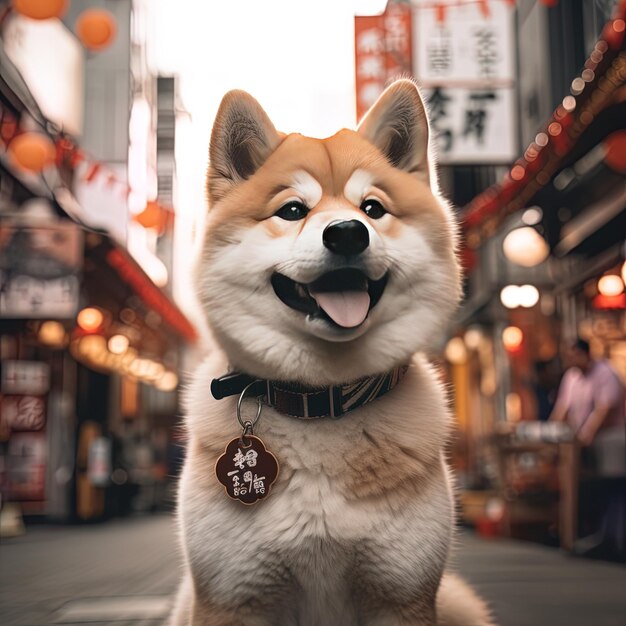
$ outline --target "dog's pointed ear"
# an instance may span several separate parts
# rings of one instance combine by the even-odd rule
[[[416,85],[409,79],[401,79],[390,85],[372,106],[359,125],[358,132],[376,146],[394,166],[415,174],[427,182],[429,181],[428,145],[429,135],[426,110]]]
[[[227,93],[223,98],[217,113],[211,136],[207,185],[211,205],[223,197],[235,186],[248,178],[257,171],[281,141],[281,137],[263,109],[253,97],[241,90],[234,90]]]

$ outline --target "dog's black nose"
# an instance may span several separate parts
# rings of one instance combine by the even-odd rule
[[[323,244],[330,250],[335,253],[347,256],[359,254],[365,250],[369,244],[369,234],[366,226],[360,220],[346,220],[333,222],[327,226],[323,232]]]

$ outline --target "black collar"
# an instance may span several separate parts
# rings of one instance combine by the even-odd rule
[[[308,387],[298,383],[257,379],[242,373],[234,372],[213,380],[211,384],[211,393],[216,400],[229,396],[241,394],[248,385],[252,385],[248,391],[251,397],[259,397],[267,404],[283,414],[303,419],[312,419],[324,417],[338,419],[346,413],[382,396],[393,388],[402,380],[408,369],[408,365],[396,367],[387,373],[363,378],[348,384],[324,387]]]

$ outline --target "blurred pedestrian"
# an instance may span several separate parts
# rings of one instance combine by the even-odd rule
[[[559,389],[557,399],[549,420],[560,421],[567,421],[581,444],[590,447],[600,430],[613,429],[623,431],[626,426],[626,418],[625,414],[626,404],[624,384],[608,360],[591,358],[589,343],[580,338],[568,348],[566,356],[570,366],[563,376]]]
[[[556,421],[567,421],[582,447],[579,510],[582,530],[594,531],[576,542],[575,550],[580,553],[622,558],[626,555],[626,393],[623,381],[607,359],[592,359],[588,342],[579,339],[567,349],[566,358],[570,365],[562,379],[554,409],[550,419]]]

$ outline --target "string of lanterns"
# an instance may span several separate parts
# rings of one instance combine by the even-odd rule
[[[24,171],[35,173],[40,173],[53,164],[61,165],[66,160],[73,168],[86,161],[90,163],[84,178],[91,183],[99,173],[105,175],[108,185],[121,185],[125,194],[130,193],[130,189],[111,172],[106,172],[102,164],[88,155],[59,131],[54,141],[47,133],[28,130],[21,130],[17,121],[10,111],[3,107],[0,113],[0,138],[14,166]],[[117,28],[115,17],[105,9],[91,8],[81,12],[74,25],[76,35],[85,48],[93,52],[99,52],[110,46],[115,39]],[[12,0],[10,9],[22,16],[39,21],[63,17],[69,6],[69,0]],[[40,121],[41,126],[51,126],[44,121]]]
[[[21,171],[33,174],[40,174],[47,168],[55,165],[59,167],[66,163],[74,170],[81,164],[86,164],[83,180],[91,183],[97,180],[104,180],[109,187],[118,186],[120,193],[127,197],[131,190],[125,181],[119,179],[112,170],[77,146],[70,138],[59,131],[54,139],[42,131],[32,130],[21,130],[17,120],[10,110],[0,105],[0,143],[6,150],[11,164]]]
[[[125,180],[119,179],[115,172],[80,148],[68,137],[44,120],[40,121],[40,126],[45,127],[52,136],[41,131],[21,129],[15,116],[3,106],[0,110],[0,143],[6,150],[11,163],[19,170],[40,175],[47,167],[68,165],[73,171],[83,164],[82,182],[92,183],[103,182],[110,189],[117,188],[124,198],[128,198],[132,190]],[[75,35],[86,49],[94,53],[103,51],[113,43],[117,32],[117,24],[114,16],[108,11],[98,8],[90,8],[80,13],[74,24]],[[45,20],[63,17],[69,6],[69,0],[12,0],[11,9],[17,14],[36,20]],[[156,229],[160,234],[172,227],[174,216],[172,208],[163,206],[156,201],[149,201],[142,212],[133,216],[134,220],[145,228]],[[4,14],[1,19],[5,19],[8,14]]]
[[[68,137],[61,134],[54,141],[48,135],[38,131],[20,131],[17,121],[8,110],[0,107],[0,144],[6,149],[10,162],[19,170],[33,174],[41,174],[45,169],[54,165],[60,167],[66,163],[73,170],[84,164],[82,182],[93,184],[104,181],[105,186],[113,190],[116,186],[123,197],[127,199],[132,190],[126,181],[119,179],[115,172],[80,148]],[[133,220],[145,228],[154,229],[161,234],[172,227],[175,215],[173,208],[164,206],[156,200],[147,201],[145,210],[133,216]]]

